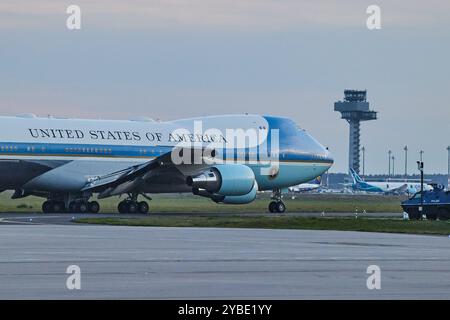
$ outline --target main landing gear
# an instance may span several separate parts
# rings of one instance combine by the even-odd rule
[[[70,202],[67,208],[64,201],[52,200],[46,200],[42,205],[42,211],[45,213],[61,213],[65,212],[76,213],[98,213],[100,209],[100,204],[96,201],[79,200]]]
[[[146,201],[142,201],[138,202],[137,199],[137,195],[131,195],[129,198],[122,201],[118,204],[118,209],[119,213],[129,213],[133,214],[136,213],[147,214],[149,211],[149,206],[147,202]]]
[[[275,200],[270,202],[268,207],[270,212],[273,213],[283,213],[286,211],[286,207],[284,203],[281,199],[281,190],[279,189],[274,189],[273,192],[272,199]]]

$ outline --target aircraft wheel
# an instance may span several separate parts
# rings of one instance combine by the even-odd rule
[[[286,209],[286,208],[285,204],[281,201],[277,201],[279,202],[276,202],[276,206],[275,207],[277,212],[280,213],[284,213]]]
[[[89,212],[94,213],[98,213],[100,209],[100,206],[98,202],[96,201],[91,201],[93,202],[89,202],[88,207],[89,205]]]
[[[65,207],[65,206],[64,202],[58,201],[51,201],[51,211],[56,213],[60,213],[64,211]]]
[[[138,206],[137,202],[133,201],[129,201],[127,205],[127,212],[132,214],[137,212],[138,210]]]
[[[272,213],[276,212],[276,208],[275,207],[277,203],[278,202],[273,201],[269,203],[269,207],[268,207],[270,212]]]
[[[69,207],[68,209],[70,213],[74,213],[78,212],[78,205],[75,201],[71,201],[73,202],[70,202]]]
[[[140,204],[143,202],[139,203],[138,203],[135,201],[127,200],[123,200],[125,201],[121,201],[118,205],[118,209],[119,213],[128,213],[133,214],[138,212],[142,212],[140,210]],[[147,207],[147,212],[148,210],[148,205],[144,202],[145,203]],[[144,207],[141,209],[145,209]]]
[[[138,203],[138,211],[143,214],[147,214],[149,211],[149,206],[147,202],[143,201],[142,201]]]
[[[126,213],[127,211],[127,205],[126,201],[121,201],[120,203],[119,201],[118,208],[119,213]]]
[[[78,208],[77,208],[79,213],[87,213],[89,210],[89,206],[87,202],[81,202],[78,204]]]
[[[42,209],[43,213],[51,213],[52,211],[52,201],[48,200],[46,200],[42,205]]]

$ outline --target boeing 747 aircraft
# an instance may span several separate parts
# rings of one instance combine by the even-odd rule
[[[273,200],[269,205],[270,212],[285,212],[285,206],[281,199],[281,189],[308,181],[324,173],[332,165],[333,160],[328,150],[288,118],[256,115],[221,115],[162,122],[144,119],[122,121],[116,120],[94,120],[42,118],[27,114],[14,117],[0,117],[0,190],[15,190],[12,198],[17,199],[32,195],[45,198],[42,207],[43,212],[99,212],[99,203],[90,199],[95,195],[98,199],[115,196],[126,195],[126,199],[118,203],[118,212],[123,213],[147,213],[149,209],[148,201],[138,201],[138,195],[148,200],[151,194],[188,192],[198,196],[207,197],[218,203],[231,204],[243,204],[253,202],[258,190],[273,190]],[[242,144],[242,136],[246,143]]]

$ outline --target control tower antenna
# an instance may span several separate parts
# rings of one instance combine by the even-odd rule
[[[334,110],[341,113],[341,118],[346,120],[349,124],[350,128],[349,139],[349,168],[353,168],[359,175],[360,161],[360,121],[377,120],[377,112],[369,109],[369,102],[366,101],[367,90],[344,90],[344,101],[339,101],[334,103]]]

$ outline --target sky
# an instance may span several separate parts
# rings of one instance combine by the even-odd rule
[[[370,106],[378,112],[379,120],[362,123],[361,143],[366,149],[365,174],[388,173],[388,149],[395,155],[395,173],[404,173],[404,146],[408,144],[409,156],[408,172],[415,172],[420,149],[424,151],[426,173],[447,173],[447,147],[450,142],[450,2],[446,0],[391,0],[387,1],[343,0],[157,0],[153,1],[49,0],[2,0],[0,4],[0,115],[11,115],[30,112],[40,116],[54,115],[83,118],[126,119],[138,116],[167,120],[193,116],[244,112],[289,116],[331,150],[336,160],[331,172],[347,172],[348,158],[348,125],[333,109],[333,102],[342,99],[344,89],[367,89]],[[381,30],[370,30],[366,27],[367,7],[374,4],[381,8]],[[73,3],[81,8],[81,30],[68,30],[66,8]]]

